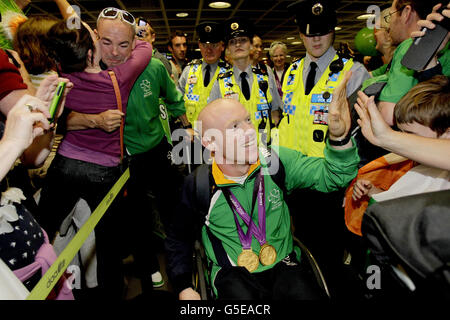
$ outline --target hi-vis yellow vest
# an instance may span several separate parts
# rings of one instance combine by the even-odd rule
[[[258,130],[258,126],[263,116],[268,120],[269,105],[267,104],[272,102],[272,97],[270,91],[270,87],[267,91],[267,101],[263,92],[259,87],[258,82],[266,81],[269,83],[267,72],[265,75],[253,73],[253,80],[250,97],[250,100],[246,100],[239,87],[233,74],[233,70],[219,76],[219,81],[221,96],[224,98],[229,98],[239,100],[239,102],[243,104],[250,114],[252,122],[255,127],[255,130]]]
[[[339,83],[343,78],[344,71],[348,71],[354,65],[352,60],[343,59],[344,67],[342,71],[336,74],[330,75],[329,65],[309,94],[305,95],[305,90],[303,80],[304,59],[293,63],[287,71],[282,85],[284,106],[283,113],[283,117],[279,125],[279,144],[286,147],[297,150],[308,156],[314,156],[323,157],[323,151],[325,147],[325,139],[328,129],[328,105],[332,100],[332,93]],[[333,61],[337,59],[339,55],[335,55]]]
[[[216,80],[218,75],[227,71],[230,66],[224,62],[220,61],[216,70],[207,87],[204,87],[202,67],[202,59],[191,61],[187,80],[185,87],[185,93],[184,98],[186,110],[186,114],[189,121],[192,125],[196,121],[200,112],[207,104],[207,99]]]

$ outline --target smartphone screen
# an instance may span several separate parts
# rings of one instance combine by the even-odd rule
[[[138,26],[143,27],[144,27],[148,24],[147,23],[145,20],[141,19],[139,19],[138,22]]]
[[[64,91],[66,84],[66,82],[59,82],[54,95],[49,109],[50,117],[49,122],[52,123],[54,122],[56,114],[58,113],[59,107],[61,103],[60,102],[63,96]]]

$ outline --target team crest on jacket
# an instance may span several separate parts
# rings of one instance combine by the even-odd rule
[[[152,95],[151,86],[151,82],[146,79],[145,79],[141,81],[140,86],[141,88],[144,92],[144,98]]]
[[[278,208],[282,205],[281,194],[279,189],[278,188],[274,188],[270,193],[268,197],[268,200],[271,204],[271,209],[274,210]]]

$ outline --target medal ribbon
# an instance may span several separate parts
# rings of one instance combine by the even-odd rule
[[[265,191],[264,184],[264,180],[261,171],[260,171],[256,179],[253,196],[252,207],[252,214],[253,216],[255,197],[257,193],[258,201],[258,219],[259,229],[254,223],[251,216],[247,213],[234,195],[228,188],[224,189],[224,194],[226,199],[232,210],[238,233],[243,249],[251,249],[251,241],[253,234],[262,246],[266,241],[266,224],[265,199],[264,195]],[[244,233],[237,218],[236,212],[248,227],[247,234]]]

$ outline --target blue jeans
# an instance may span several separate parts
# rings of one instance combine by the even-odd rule
[[[48,234],[51,241],[59,229],[62,222],[73,208],[79,198],[84,198],[93,212],[121,175],[120,167],[107,167],[83,161],[68,158],[57,154],[48,171],[40,199],[37,220]],[[120,247],[120,223],[117,219],[118,215],[117,205],[121,198],[119,194],[116,198],[95,228],[97,263],[97,276],[100,289],[105,289],[105,294],[110,298],[120,298],[122,293],[123,280],[122,265],[120,251],[116,248]]]

